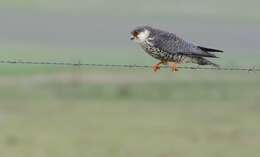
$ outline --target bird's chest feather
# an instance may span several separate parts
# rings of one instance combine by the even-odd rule
[[[178,62],[178,63],[180,62],[184,62],[186,58],[186,57],[180,54],[176,53],[169,53],[165,51],[163,51],[153,46],[154,45],[148,42],[144,42],[146,43],[142,43],[141,46],[145,51],[146,52],[153,57],[160,60],[169,61]]]
[[[163,59],[166,55],[166,53],[153,46],[152,44],[147,41],[143,43],[142,42],[141,46],[145,51],[146,52],[153,57],[157,59]]]

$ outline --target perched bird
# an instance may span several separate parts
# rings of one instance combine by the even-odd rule
[[[158,29],[147,26],[141,26],[134,29],[131,33],[131,39],[139,44],[144,50],[146,52],[150,55],[156,59],[160,60],[160,62],[152,66],[152,67],[155,72],[159,70],[161,64],[167,64],[171,67],[174,72],[178,70],[177,68],[177,64],[186,63],[194,63],[200,65],[211,65],[215,67],[219,67],[220,66],[206,59],[207,58],[219,58],[213,52],[222,52],[224,51],[200,46],[199,46],[187,41],[186,41],[172,33]]]

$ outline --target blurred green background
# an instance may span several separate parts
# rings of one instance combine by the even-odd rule
[[[12,65],[0,64],[0,156],[7,157],[63,157],[80,156],[103,157],[135,156],[150,157],[185,157],[190,156],[197,157],[258,157],[260,144],[260,74],[252,72],[218,71],[198,71],[182,70],[174,74],[169,69],[165,69],[155,74],[149,69],[125,69],[30,65]],[[150,65],[157,62],[144,53],[139,46],[129,41],[130,31],[138,25],[149,25],[170,31],[201,45],[226,50],[215,62],[225,67],[260,67],[259,39],[260,33],[260,13],[259,9],[260,1],[254,0],[244,1],[227,0],[199,0],[195,1],[187,0],[146,1],[94,0],[54,0],[50,1],[42,0],[0,0],[0,60],[50,61],[115,64],[131,64]]]

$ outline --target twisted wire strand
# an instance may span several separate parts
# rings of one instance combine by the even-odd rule
[[[37,65],[54,65],[59,66],[57,65],[64,66],[75,66],[82,67],[80,66],[91,67],[104,67],[116,68],[114,67],[121,68],[150,68],[152,67],[147,65],[123,64],[109,64],[91,63],[85,63],[77,62],[79,63],[65,62],[60,62],[42,61],[33,61],[15,60],[0,60],[0,64],[18,64]],[[260,72],[260,68],[256,68],[255,66],[252,66],[252,68],[246,68],[228,67],[222,67],[218,68],[212,67],[192,67],[180,66],[179,69],[196,70],[209,70],[228,71],[241,71],[256,72]],[[162,68],[169,68],[166,66],[162,66]]]

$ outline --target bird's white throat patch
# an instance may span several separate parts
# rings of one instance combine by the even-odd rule
[[[150,31],[149,30],[145,30],[145,31],[139,33],[137,37],[136,42],[141,43],[145,42],[148,38],[150,34]]]

